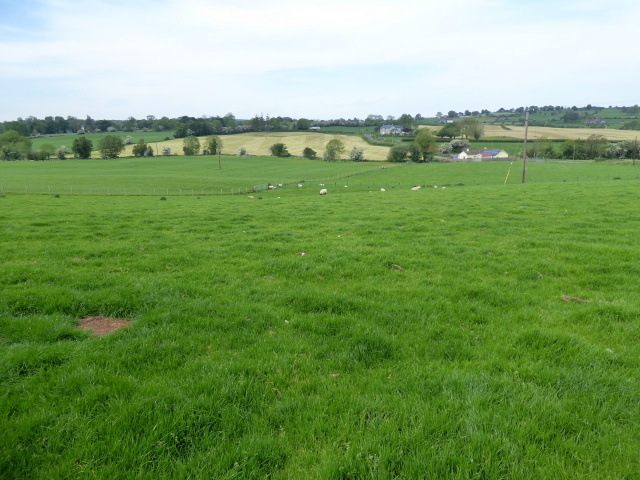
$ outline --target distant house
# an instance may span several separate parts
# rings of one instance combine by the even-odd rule
[[[398,135],[403,133],[403,130],[401,126],[397,125],[382,125],[380,128],[380,135]]]
[[[598,119],[590,119],[585,121],[585,124],[605,124],[605,120],[601,118],[596,118]]]
[[[309,130],[314,131],[319,131],[320,129],[320,127],[318,126],[313,126],[309,128]]]
[[[464,151],[457,154],[455,154],[451,156],[451,159],[458,160],[466,160],[468,157],[467,152],[464,152]]]
[[[501,158],[506,158],[509,156],[507,152],[503,150],[499,149],[476,149],[474,150],[468,150],[456,155],[452,155],[451,159],[457,160],[461,160],[470,159],[474,161],[481,161],[490,159]]]

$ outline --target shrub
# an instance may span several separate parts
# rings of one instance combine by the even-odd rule
[[[363,150],[356,147],[353,147],[353,148],[350,153],[350,160],[356,162],[360,162],[365,160]]]
[[[133,143],[133,140],[131,136],[127,136],[125,142],[126,145],[129,145]]]
[[[397,144],[391,148],[388,154],[387,160],[391,162],[402,162],[407,161],[409,156],[410,150],[408,146],[403,144]]]
[[[312,149],[306,146],[302,153],[303,157],[307,159],[317,159],[317,152]]]
[[[275,143],[277,144],[273,144],[270,148],[271,155],[277,157],[289,157],[290,155],[285,144],[283,143]]]
[[[170,156],[171,154],[171,148],[167,146],[164,146],[162,149],[162,155],[165,156]]]
[[[65,146],[61,146],[56,152],[57,158],[61,160],[66,159],[67,149],[67,147]]]
[[[242,146],[238,148],[236,152],[237,156],[243,156],[247,155],[247,151],[246,147]]]
[[[132,154],[133,152],[134,157],[139,157],[146,156],[145,153],[147,150],[148,146],[144,141],[143,139],[140,139],[137,144],[133,147]]]

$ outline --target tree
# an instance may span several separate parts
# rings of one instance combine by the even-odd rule
[[[606,139],[603,135],[597,134],[592,134],[586,139],[585,144],[586,154],[588,159],[594,159],[602,156],[607,143]]]
[[[311,126],[311,121],[307,119],[303,118],[301,118],[297,120],[296,125],[296,129],[299,130],[308,130]]]
[[[361,149],[354,146],[351,151],[349,157],[350,155],[350,160],[356,162],[360,162],[365,160],[364,155],[364,151]]]
[[[304,158],[313,160],[317,158],[317,152],[312,149],[306,146],[302,153]]]
[[[414,139],[414,144],[418,147],[421,154],[421,161],[427,161],[433,158],[433,154],[436,149],[436,139],[432,132],[428,129],[424,128],[419,130]]]
[[[285,144],[283,143],[274,143],[269,149],[271,153],[272,156],[279,157],[289,157],[290,155]]]
[[[212,155],[221,154],[223,145],[222,141],[218,135],[214,135],[209,137],[208,137],[205,143],[205,149]]]
[[[56,151],[57,157],[59,160],[63,160],[66,159],[67,149],[67,147],[66,146],[62,146]]]
[[[450,142],[452,147],[452,153],[456,154],[469,149],[470,145],[469,141],[465,139],[462,139],[458,140],[454,140]]]
[[[143,139],[140,139],[134,147],[133,146],[132,152],[135,158],[136,157],[144,157],[148,147],[147,143],[145,143]]]
[[[27,138],[14,130],[9,130],[0,135],[0,159],[7,160],[18,160],[24,158],[26,158],[31,149],[31,141]]]
[[[246,147],[242,146],[236,150],[236,155],[239,156],[245,156],[247,155],[247,151]]]
[[[90,159],[93,146],[93,142],[85,137],[80,137],[73,140],[72,148],[75,158],[86,159]]]
[[[460,128],[458,123],[449,123],[444,126],[437,132],[436,136],[440,138],[444,138],[446,137],[450,139],[454,138],[460,134]]]
[[[174,132],[173,133],[174,138],[183,138],[187,136],[187,130],[188,130],[186,125],[182,123],[178,123],[175,128]]]
[[[343,141],[337,138],[334,138],[327,143],[325,147],[325,152],[323,158],[326,161],[335,161],[339,159],[343,154],[346,148]]]
[[[191,156],[198,155],[200,150],[200,143],[197,137],[191,135],[184,138],[183,143],[183,151],[185,156]]]
[[[572,123],[576,122],[579,118],[579,113],[575,111],[567,111],[564,115],[562,120],[566,123]]]
[[[397,123],[404,128],[410,129],[414,126],[415,122],[414,118],[409,114],[404,113],[406,114],[403,114],[398,118]]]
[[[98,148],[100,152],[102,158],[113,159],[118,158],[119,154],[125,149],[124,143],[120,137],[112,135],[107,135],[98,140]]]
[[[408,146],[404,144],[397,144],[392,147],[389,151],[387,159],[390,162],[402,162],[407,161],[410,153],[410,150]]]
[[[450,110],[452,111],[449,111],[447,115],[448,115],[449,118],[454,118],[458,117],[458,113],[456,111]]]
[[[40,146],[40,150],[45,154],[47,159],[51,158],[55,152],[55,150],[56,150],[54,145],[47,143],[45,143]]]
[[[482,124],[475,118],[465,118],[459,121],[460,129],[460,133],[466,138],[472,137],[477,140],[483,136],[484,132],[484,128]]]
[[[162,149],[162,155],[165,156],[170,156],[171,154],[171,148],[167,146],[164,146]]]

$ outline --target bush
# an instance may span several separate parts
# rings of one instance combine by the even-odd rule
[[[302,153],[303,157],[307,159],[311,159],[312,160],[317,159],[317,152],[312,149],[306,146]]]
[[[67,150],[67,147],[65,146],[61,146],[56,152],[57,158],[61,160],[67,159],[66,158]]]
[[[363,150],[356,147],[353,147],[353,148],[350,153],[350,160],[356,162],[360,162],[365,160]]]
[[[171,148],[167,146],[164,146],[162,149],[162,155],[165,156],[170,156],[171,154]]]
[[[238,148],[236,152],[237,156],[245,156],[247,155],[247,151],[246,147],[242,146]]]
[[[409,146],[402,144],[397,144],[391,148],[388,154],[387,160],[391,162],[402,162],[407,161],[410,153],[410,149]]]
[[[148,146],[144,141],[143,139],[140,139],[137,144],[133,147],[132,154],[133,152],[134,157],[139,157],[146,156],[145,153],[147,150]]]
[[[271,155],[277,157],[289,157],[290,155],[285,144],[283,143],[275,143],[277,144],[273,144],[270,148]]]

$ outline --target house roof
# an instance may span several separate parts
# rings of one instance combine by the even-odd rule
[[[379,128],[390,129],[401,129],[402,127],[398,125],[383,125]]]

